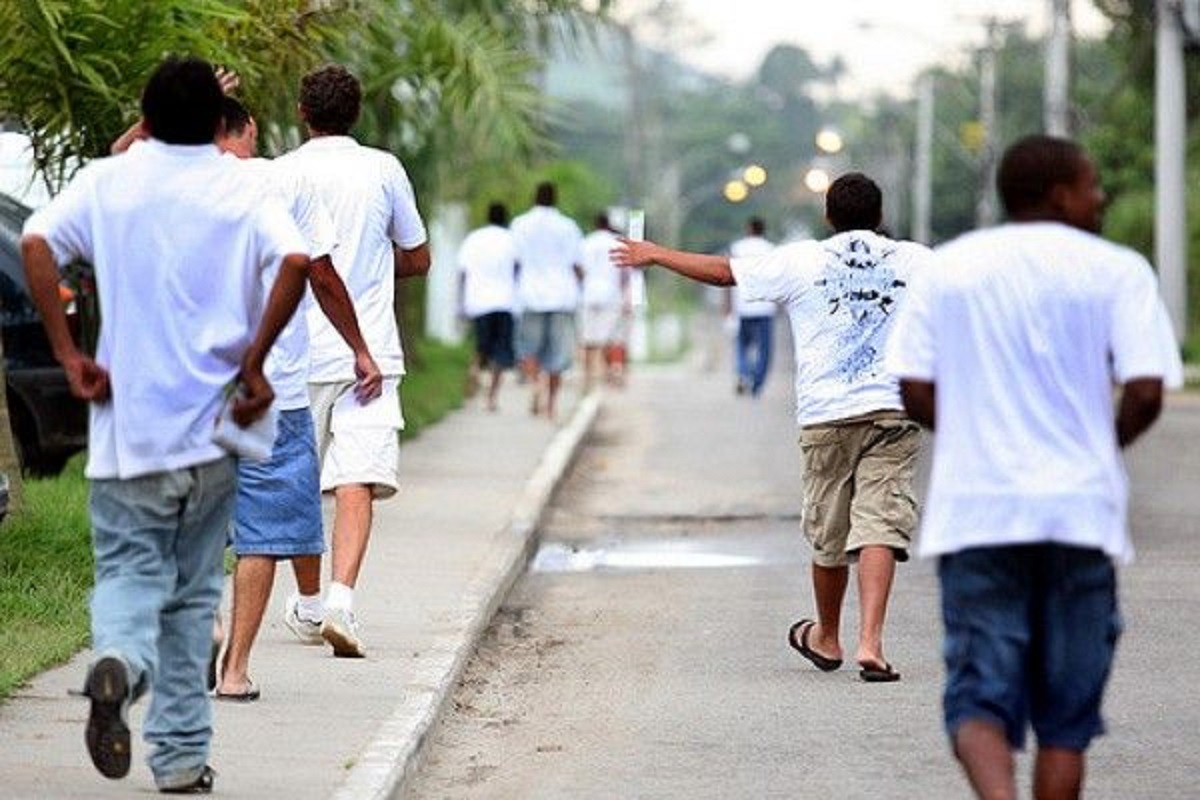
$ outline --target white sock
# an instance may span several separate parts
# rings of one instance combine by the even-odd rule
[[[353,612],[353,589],[345,584],[332,581],[328,587],[324,604],[326,609],[339,609]]]
[[[324,615],[324,605],[319,594],[310,595],[298,594],[297,605],[297,616],[303,619],[316,622],[322,620]]]

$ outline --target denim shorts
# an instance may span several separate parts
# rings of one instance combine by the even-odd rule
[[[523,360],[531,358],[535,359],[542,370],[551,375],[558,375],[569,369],[572,363],[575,345],[574,316],[573,312],[543,312],[525,311],[520,318],[517,331],[517,357]]]
[[[1032,726],[1039,745],[1084,752],[1092,738],[1105,732],[1100,708],[1121,628],[1114,567],[1109,557],[1099,550],[1044,543],[1028,545],[974,548],[941,557],[939,565],[945,633],[944,654],[947,674],[944,701],[945,726],[952,739],[960,725],[971,719],[1001,725],[1011,746],[1023,748],[1026,726]]]
[[[278,557],[318,555],[325,550],[320,502],[319,471],[312,418],[308,408],[281,411],[278,432],[271,457],[267,462],[259,463],[241,460],[238,470],[238,485],[234,520],[233,547],[238,556],[252,555]]]
[[[515,363],[514,347],[514,324],[512,314],[504,311],[487,313],[474,318],[472,322],[476,351],[484,366],[497,369],[510,369]]]

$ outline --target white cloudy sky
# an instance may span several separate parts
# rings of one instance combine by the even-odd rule
[[[705,70],[739,78],[750,75],[773,44],[790,43],[803,47],[821,64],[840,54],[850,72],[841,90],[848,95],[868,95],[880,91],[908,95],[910,81],[924,65],[958,59],[983,40],[983,21],[986,17],[1025,22],[1032,34],[1046,30],[1049,0],[676,0],[679,6],[703,33],[703,37],[680,29],[653,42],[661,48],[664,38],[676,44],[676,56]],[[1075,30],[1082,35],[1101,35],[1105,29],[1104,20],[1088,0],[1072,0]],[[624,5],[636,6],[639,0]]]

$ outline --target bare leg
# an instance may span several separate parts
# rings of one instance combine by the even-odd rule
[[[561,385],[562,379],[561,374],[547,374],[548,392],[546,410],[546,416],[552,420],[556,419],[557,403],[557,396]]]
[[[317,555],[309,555],[307,556],[295,556],[291,560],[298,592],[302,595],[311,596],[319,595],[321,586],[320,576],[321,572],[321,557]]]
[[[541,413],[541,381],[540,366],[535,358],[530,357],[521,360],[521,370],[530,386],[532,393],[532,398],[530,410],[532,414],[536,416]]]
[[[887,663],[883,656],[882,637],[888,601],[895,570],[895,557],[892,548],[881,546],[869,546],[860,550],[858,568],[858,586],[860,598],[861,624],[857,660],[860,664],[882,667]]]
[[[373,515],[371,486],[362,484],[338,486],[335,490],[335,515],[332,539],[332,580],[352,588],[355,586],[365,554],[371,530]]]
[[[848,566],[826,567],[812,564],[812,579],[817,615],[817,623],[810,632],[808,640],[809,646],[821,655],[834,659],[842,659],[842,650],[840,644],[840,618],[843,600],[848,583],[849,571]]]
[[[583,355],[584,365],[584,392],[589,392],[595,383],[596,373],[599,366],[598,362],[600,358],[600,348],[592,346],[585,346]]]
[[[503,372],[499,367],[492,367],[490,371],[491,375],[491,379],[488,391],[487,402],[487,409],[490,411],[496,411],[498,407],[498,393],[501,384]]]
[[[1011,748],[1001,727],[994,723],[978,720],[970,720],[959,726],[954,739],[955,754],[960,762],[977,797],[981,800],[1016,800],[1017,796],[1014,773],[1014,764]]]
[[[240,693],[247,690],[249,682],[248,667],[251,648],[259,630],[273,583],[275,571],[275,560],[270,557],[252,555],[239,557],[235,568],[229,636],[222,663],[222,669],[217,691],[221,693]]]
[[[1083,781],[1085,768],[1085,756],[1083,752],[1061,748],[1043,747],[1038,750],[1035,763],[1033,797],[1037,800],[1074,800],[1082,796]]]
[[[465,397],[470,398],[474,396],[479,387],[479,377],[482,366],[482,360],[477,352],[472,357],[468,370],[465,387]]]

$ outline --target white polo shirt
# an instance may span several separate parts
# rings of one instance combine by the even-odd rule
[[[410,250],[426,242],[426,229],[418,211],[412,186],[401,163],[388,152],[362,146],[349,136],[322,136],[275,160],[278,167],[301,174],[310,181],[334,220],[338,245],[334,263],[352,299],[363,336],[383,375],[396,376],[404,374],[404,362],[394,311],[395,282],[393,243]],[[310,382],[335,382],[355,380],[353,352],[314,303],[307,311],[310,340]]]
[[[214,145],[178,146],[151,140],[125,154],[91,162],[53,201],[28,219],[24,231],[46,238],[60,267],[80,258],[93,263],[102,318],[96,360],[109,371],[112,394],[108,402],[91,404],[87,477],[94,479],[127,478],[206,463],[227,454],[211,441],[225,386],[234,379],[262,314],[262,272],[276,268],[287,254],[307,254],[307,246],[282,203],[263,196],[261,179],[252,168],[222,156]]]
[[[923,245],[892,240],[869,231],[844,232],[822,241],[807,241],[783,245],[757,257],[733,258],[731,264],[737,285],[747,298],[769,300],[786,306],[794,339],[796,416],[799,426],[832,422],[874,411],[902,409],[897,381],[883,369],[883,350],[898,307],[903,304],[910,277],[929,263],[933,254]]]
[[[778,305],[772,300],[748,300],[744,291],[735,286],[730,289],[733,294],[733,312],[740,318],[774,317],[778,309]],[[762,236],[747,236],[732,243],[730,247],[730,258],[746,258],[764,255],[772,251],[775,246]]]
[[[921,530],[920,554],[932,557],[972,547],[1050,542],[1100,549],[1116,559],[1129,560],[1134,552],[1126,530],[1127,483],[1115,436],[1112,385],[1141,377],[1161,377],[1169,387],[1180,385],[1182,367],[1152,269],[1141,255],[1082,231],[1057,223],[1008,224],[964,236],[938,249],[935,266],[913,285],[888,347],[887,366],[897,377],[935,382],[937,392],[933,472]]]
[[[518,302],[523,310],[538,312],[574,312],[578,304],[579,292],[578,281],[574,269],[581,257],[582,233],[576,223],[555,208],[546,206],[536,206],[514,219],[511,227],[516,243],[520,268],[518,284]]]
[[[488,225],[470,232],[459,247],[457,258],[459,270],[464,279],[463,312],[472,318],[495,312],[513,312],[515,302],[517,257],[515,243],[511,233],[507,228],[496,225]]]
[[[623,300],[621,268],[614,265],[610,259],[610,252],[618,243],[617,237],[613,232],[606,230],[594,230],[583,239],[581,261],[583,271],[582,302],[585,306],[618,307],[622,305]]]
[[[331,217],[308,180],[294,171],[279,167],[273,160],[257,158],[242,161],[253,168],[259,170],[266,189],[286,206],[308,244],[308,249],[314,259],[335,253],[336,231]],[[266,360],[264,371],[275,392],[275,404],[281,411],[307,408],[310,402],[308,391],[309,357],[308,310],[315,307],[317,313],[322,313],[309,289],[301,305],[277,339]],[[278,274],[277,266],[263,273],[263,296],[265,301]]]

